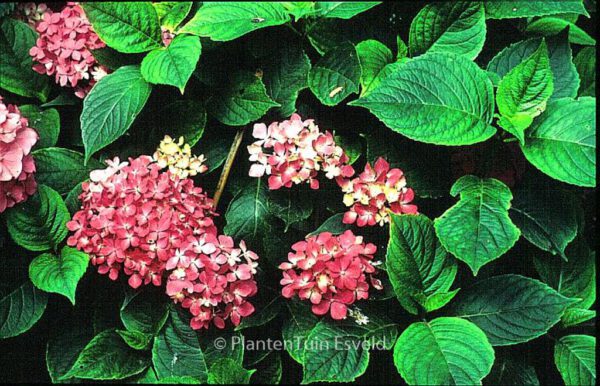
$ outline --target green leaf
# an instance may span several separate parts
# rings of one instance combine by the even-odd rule
[[[356,45],[356,51],[359,59],[361,70],[360,82],[361,86],[361,95],[364,95],[370,87],[386,65],[393,62],[393,56],[391,51],[389,48],[379,41],[370,39],[361,42]]]
[[[96,33],[109,47],[124,53],[137,53],[149,51],[162,46],[161,31],[156,11],[150,2],[134,2],[130,3],[114,2],[84,2],[82,6]]]
[[[591,251],[580,236],[576,241],[571,244],[567,250],[568,262],[564,259],[552,258],[534,258],[534,265],[540,276],[541,280],[556,290],[565,297],[580,299],[576,303],[572,304],[570,308],[581,308],[586,309],[591,307],[594,303],[596,299],[596,276],[595,253]]]
[[[486,18],[491,19],[519,18],[567,13],[574,13],[589,16],[585,8],[582,0],[512,0],[508,1],[486,0],[485,2]]]
[[[331,18],[349,19],[376,6],[382,2],[379,2],[340,2],[334,2],[324,1],[322,2],[316,2],[315,8],[320,17]]]
[[[73,366],[79,355],[93,336],[91,330],[91,326],[82,326],[78,325],[66,327],[61,323],[56,335],[52,336],[48,341],[46,351],[46,363],[49,375],[53,383],[62,383],[61,379]],[[75,378],[70,380],[77,381]]]
[[[257,364],[259,368],[253,375],[251,379],[251,383],[256,384],[280,384],[282,375],[282,365],[281,354],[278,352],[274,352],[269,354],[262,360]],[[261,369],[261,367],[264,363],[264,365]]]
[[[548,286],[536,280],[518,275],[509,274],[492,277],[478,282],[467,289],[463,289],[452,304],[452,315],[467,319],[474,323],[485,332],[491,344],[497,346],[511,345],[529,341],[546,333],[551,327],[557,323],[568,306],[573,303],[572,299],[567,298]]]
[[[463,56],[451,54],[431,53],[408,61],[397,66],[381,80],[381,84],[367,95],[349,104],[367,108],[385,124],[393,130],[417,141],[444,145],[466,145],[483,141],[491,137],[496,130],[490,125],[494,111],[493,86],[485,72]]]
[[[175,31],[179,25],[187,16],[192,8],[193,2],[189,1],[164,2],[152,3],[156,10],[160,21],[161,26],[165,27],[170,31]]]
[[[307,2],[301,1],[299,2],[283,2],[283,5],[288,13],[294,17],[296,22],[303,17],[307,16],[311,16],[316,13],[315,6],[316,2]]]
[[[197,334],[200,342],[200,346],[203,353],[207,368],[209,368],[218,361],[223,358],[227,358],[235,360],[237,363],[242,364],[244,355],[244,351],[243,336],[240,332],[230,331],[226,331],[215,329],[210,329],[207,331],[203,331],[201,334]]]
[[[596,310],[591,310],[579,308],[570,308],[565,311],[561,319],[562,325],[566,328],[578,325],[595,318],[596,316]]]
[[[80,117],[82,134],[85,151],[85,160],[89,160],[92,154],[112,143],[126,132],[144,106],[150,94],[152,87],[143,79],[138,66],[125,66],[102,78],[92,89],[83,102],[83,110]]]
[[[68,209],[70,214],[73,215],[81,209],[82,205],[79,199],[79,196],[82,192],[82,183],[79,183],[68,193],[64,201]]]
[[[181,35],[177,35],[167,47],[158,48],[148,53],[141,63],[141,73],[145,80],[150,83],[171,85],[179,88],[183,95],[185,86],[192,74],[200,57],[201,51],[201,45],[200,40],[197,36]]]
[[[232,40],[258,29],[283,24],[291,19],[285,8],[281,3],[258,2],[205,2],[191,20],[181,28],[180,33],[186,33],[210,38],[215,41],[227,41]]]
[[[88,179],[90,172],[96,169],[101,169],[106,166],[95,159],[90,158],[86,165],[84,162],[84,155],[78,152],[63,148],[50,147],[37,150],[32,153],[36,163],[36,180],[41,183],[53,188],[61,195],[67,194],[78,184]]]
[[[206,133],[193,149],[193,154],[204,154],[206,158],[206,164],[208,168],[207,174],[219,168],[223,164],[227,157],[229,150],[234,138],[235,132],[231,130],[224,130],[216,125],[212,125],[206,128]]]
[[[149,334],[155,334],[161,330],[167,319],[168,315],[167,303],[162,297],[162,292],[152,289],[144,288],[126,297],[120,309],[120,317],[123,324],[128,331],[137,331]]]
[[[579,77],[575,66],[572,61],[572,53],[568,40],[566,30],[559,34],[546,39],[551,69],[553,76],[554,91],[552,95],[551,99],[555,99],[563,97],[576,97],[579,84]],[[493,58],[489,63],[487,67],[488,71],[494,72],[501,78],[503,77],[515,67],[532,55],[539,47],[542,41],[542,38],[534,38],[512,44],[504,49]]]
[[[523,144],[524,140],[524,131],[532,122],[534,117],[538,116],[545,110],[547,102],[553,92],[553,79],[545,41],[543,40],[538,49],[528,58],[516,66],[505,76],[501,80],[498,87],[496,98],[500,114],[510,122],[515,131],[511,131]],[[529,118],[524,120],[523,117]]]
[[[160,130],[159,136],[166,134],[177,140],[182,135],[186,143],[192,147],[198,143],[203,136],[205,130],[207,115],[203,105],[195,100],[177,100],[167,105],[160,111],[158,119]],[[162,140],[162,136],[156,140]],[[198,154],[194,150],[193,154]]]
[[[22,247],[31,251],[44,251],[56,248],[64,239],[68,232],[66,225],[70,218],[69,213],[62,199],[58,193],[52,189],[44,185],[38,185],[38,191],[26,204],[14,208],[7,212],[7,219],[8,231],[15,242]]]
[[[595,46],[596,40],[590,36],[582,29],[571,22],[557,17],[543,17],[528,24],[524,33],[535,36],[550,36],[555,35],[567,28],[569,28],[569,42],[575,44]]]
[[[435,233],[432,221],[423,215],[399,215],[391,214],[389,243],[387,247],[386,264],[386,270],[399,302],[408,312],[417,315],[423,307],[427,311],[434,311],[426,307],[430,299],[448,292],[454,280],[457,269],[456,262],[448,254],[439,242]],[[436,304],[439,308],[445,304]],[[452,297],[444,299],[449,301]]]
[[[307,237],[317,235],[323,232],[329,232],[334,235],[338,235],[343,233],[351,227],[347,224],[343,224],[343,219],[344,213],[339,213],[333,215],[327,219],[314,231],[308,234]]]
[[[195,378],[202,382],[206,382],[207,378],[207,368],[204,356],[195,332],[183,318],[174,309],[169,313],[169,318],[164,328],[159,335],[155,338],[152,350],[152,361],[156,372],[159,379],[175,376],[190,376]]]
[[[448,317],[441,317],[428,322],[420,322],[411,324],[399,337],[394,349],[394,362],[399,373],[409,385],[444,385],[481,384],[481,380],[490,372],[494,359],[494,351],[483,332],[475,325],[468,321],[463,319]]]
[[[297,300],[293,300],[285,303],[290,311],[290,317],[283,322],[282,335],[284,341],[294,342],[294,344],[286,344],[285,348],[293,359],[300,364],[304,364],[304,357],[305,343],[310,333],[320,320],[313,314],[308,306]]]
[[[397,335],[396,325],[386,320],[370,317],[369,324],[362,326],[358,325],[351,321],[334,324],[325,320],[321,321],[311,330],[306,339],[303,361],[303,383],[322,382],[352,382],[366,371],[369,361],[369,344],[389,348]]]
[[[536,373],[534,367],[525,362],[519,358],[508,358],[504,356],[502,357],[497,357],[490,373],[484,380],[486,385],[525,386],[539,386],[540,384]]]
[[[272,227],[273,217],[269,209],[267,192],[260,179],[256,179],[256,181],[240,191],[232,200],[229,205],[225,214],[225,218],[226,224],[224,228],[224,233],[233,237],[239,240],[244,240],[251,245],[260,240],[263,235],[270,234]]]
[[[49,253],[42,254],[35,258],[31,263],[29,267],[29,276],[34,285],[43,291],[55,293],[63,295],[69,299],[74,306],[75,304],[75,296],[77,285],[79,281],[87,269],[89,258],[87,254],[76,249],[65,246],[61,251],[60,257]]]
[[[557,189],[549,190],[550,186],[544,186],[540,187],[526,182],[524,186],[515,192],[510,212],[510,217],[523,234],[527,240],[541,249],[561,256],[566,259],[565,249],[570,242],[574,240],[577,235],[578,229],[579,205],[578,201],[573,199],[572,193]]]
[[[299,92],[308,87],[308,75],[311,68],[310,60],[300,46],[293,44],[285,44],[282,48],[273,55],[264,68],[263,79],[268,95],[276,102],[282,106],[275,109],[281,117],[288,117],[296,111],[296,102]]]
[[[526,133],[526,141],[522,149],[526,158],[537,168],[554,179],[579,186],[590,187],[596,187],[596,99],[591,97],[582,97],[577,100],[567,98],[555,100],[549,103],[545,112],[536,119]]]
[[[509,188],[501,182],[495,179],[482,179],[468,174],[455,182],[450,192],[452,196],[460,195],[460,201],[435,220],[435,226],[436,232],[443,246],[460,260],[468,264],[475,276],[482,266],[498,258],[509,250],[513,246],[520,236],[520,231],[511,221],[508,215],[512,195]]]
[[[409,38],[409,44],[411,56],[417,56],[427,52],[448,52],[463,55],[469,59],[475,59],[482,50],[486,35],[485,13],[482,3],[476,2],[463,1],[461,2],[449,2],[428,4],[416,15],[411,24]]]
[[[234,329],[237,331],[252,327],[262,326],[268,323],[276,317],[280,313],[282,306],[281,295],[273,291],[266,288],[265,289],[261,289],[253,300],[253,304],[257,311],[253,314],[247,317],[243,318],[240,324]]]
[[[295,188],[297,189],[290,189],[280,190],[269,193],[267,204],[269,212],[274,216],[284,221],[285,225],[284,232],[287,232],[290,226],[296,223],[300,222],[309,218],[313,211],[313,202],[306,198],[308,194],[306,189]]]
[[[577,55],[574,60],[581,82],[578,96],[595,96],[596,70],[596,47],[584,47]]]
[[[77,378],[99,380],[117,380],[126,378],[134,375],[139,374],[147,368],[149,364],[146,356],[141,352],[130,348],[117,333],[111,330],[107,330],[95,336],[85,347],[81,352],[70,370],[59,380],[63,380],[76,377]]]
[[[123,339],[128,346],[134,349],[139,350],[148,350],[151,346],[151,344],[153,337],[152,335],[138,331],[120,330],[115,330]]]
[[[233,360],[228,358],[222,358],[210,367],[208,375],[208,384],[250,384],[250,379],[255,370],[246,370],[239,364]]]
[[[37,148],[45,148],[55,146],[57,142],[60,131],[60,117],[58,111],[52,108],[46,109],[42,109],[34,105],[21,105],[19,109],[23,117],[28,118],[28,126],[36,130],[39,136],[39,139],[35,146]]]
[[[34,97],[45,103],[50,90],[49,77],[37,73],[32,69],[33,63],[32,58],[29,54],[29,49],[36,44],[37,34],[26,24],[8,17],[2,19],[0,25],[0,58],[0,88],[4,89],[15,94],[27,97]]]
[[[259,119],[272,107],[279,107],[279,104],[273,101],[267,94],[265,86],[261,79],[250,73],[241,72],[234,75],[229,85],[226,89],[220,91],[209,103],[209,112],[218,120],[225,125],[234,126],[242,126]]]
[[[355,48],[350,42],[344,42],[333,49],[326,52],[317,62],[309,72],[308,83],[311,90],[318,99],[324,104],[328,106],[335,106],[351,94],[359,91],[359,85],[361,74],[361,68],[358,56]]]
[[[4,3],[0,3],[0,17],[3,17],[9,14],[14,11],[15,7],[17,3],[13,2],[6,2]]]
[[[0,339],[4,339],[17,336],[29,330],[42,316],[46,308],[48,298],[46,293],[38,290],[34,286],[31,282],[28,281],[23,284],[7,295],[0,299]]]
[[[591,336],[583,335],[570,335],[563,337],[557,341],[554,350],[554,360],[563,380],[567,386],[592,385],[596,384],[596,367],[595,362],[596,338]]]

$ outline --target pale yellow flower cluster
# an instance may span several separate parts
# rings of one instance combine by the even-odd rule
[[[184,142],[184,138],[180,137],[177,142],[170,136],[166,135],[155,152],[153,158],[161,168],[168,168],[171,173],[181,178],[191,177],[204,172],[208,170],[208,166],[204,165],[205,159],[204,155],[196,156],[192,155],[190,145]]]

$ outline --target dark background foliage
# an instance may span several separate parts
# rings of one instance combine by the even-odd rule
[[[69,328],[70,322],[85,325],[96,331],[101,331],[103,326],[119,325],[119,308],[127,285],[123,279],[114,284],[105,276],[97,275],[91,266],[78,286],[77,307],[72,307],[65,297],[52,296],[42,319],[28,332],[20,336],[0,341],[0,372],[4,382],[50,382],[45,362],[46,344],[54,332]],[[234,70],[245,69],[253,72],[267,65],[269,56],[278,47],[274,42],[301,43],[314,64],[319,56],[305,39],[301,39],[292,31],[283,27],[259,30],[227,44],[228,55],[216,54],[206,45],[201,61],[204,67],[190,80],[184,98],[205,98],[205,86],[198,80],[208,73],[216,84],[225,81]],[[387,129],[366,110],[340,104],[334,108],[323,106],[307,88],[299,94],[298,107],[303,116],[315,117],[321,128],[332,128],[350,136],[367,128],[382,138],[421,147],[415,156],[415,162],[428,162],[427,157],[439,157],[442,161],[434,166],[450,171],[452,164],[446,147],[417,144]],[[427,2],[417,1],[387,2],[342,24],[346,38],[356,42],[373,37],[390,47],[395,47],[397,34],[406,40],[411,20]],[[124,156],[151,153],[164,133],[168,133],[169,111],[163,107],[180,96],[175,88],[163,86],[155,92],[127,135],[102,151],[100,157],[118,154]],[[520,176],[548,183],[549,178],[521,159],[507,159],[505,154],[511,154],[510,145],[495,137],[485,143],[466,148],[477,164],[474,174],[484,177],[495,176],[500,171],[516,177],[516,186],[523,180]],[[553,339],[561,338],[551,329],[550,334],[517,346],[495,347],[497,359],[510,351],[514,357],[534,366],[541,383],[546,385],[562,383],[553,361]],[[0,295],[27,279],[27,267],[33,256],[13,243],[4,225],[0,229]],[[517,245],[501,258],[484,267],[477,278],[507,273],[518,273],[530,277],[538,277],[530,257],[545,254],[521,238]],[[486,43],[476,62],[483,66],[501,49],[525,38],[519,27],[519,20],[488,20]],[[405,384],[393,365],[391,351],[373,351],[368,371],[356,381],[365,384],[374,383]],[[313,224],[304,224],[308,231],[313,230],[329,216],[325,207],[340,205],[341,195],[336,186],[327,183],[317,192],[308,192],[302,197],[318,203]],[[247,172],[249,165],[244,147],[251,140],[247,129],[245,141],[239,152],[228,183],[228,187],[219,205],[219,212],[224,214],[236,188],[248,182]],[[81,110],[80,102],[73,106],[61,109],[61,136],[58,146],[73,148],[81,143],[78,119]],[[582,196],[586,227],[585,234],[589,245],[596,245],[596,198],[592,191]],[[446,196],[439,199],[417,199],[420,211],[431,218],[439,216],[456,201]],[[235,133],[234,129],[209,119],[202,141],[220,138],[227,149]],[[389,316],[400,324],[400,332],[412,322],[393,298],[382,303],[380,308],[388,310]],[[283,352],[283,382],[297,382],[302,376],[301,367]],[[245,331],[247,338],[268,336],[277,337],[284,313],[264,327]],[[378,228],[362,231],[367,240],[377,242],[380,258],[385,248],[387,233]],[[278,288],[279,271],[267,268],[259,279],[260,284]],[[201,185],[210,192],[214,191],[219,174],[218,170],[201,178]],[[577,24],[595,37],[596,12],[590,19],[580,18]],[[463,289],[475,280],[470,271],[460,268],[457,281]],[[584,333],[595,335],[594,325],[588,324],[570,329],[570,333]],[[292,242],[303,238],[307,232],[300,229],[289,232]],[[279,256],[270,258],[280,260],[287,255],[288,250],[279,250]],[[267,115],[260,120],[266,122],[280,118]],[[11,95],[11,103],[19,103],[19,97]],[[434,312],[432,317],[443,314],[443,310]],[[449,178],[451,184],[459,174]]]

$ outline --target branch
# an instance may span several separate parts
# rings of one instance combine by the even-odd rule
[[[244,129],[240,129],[236,134],[231,146],[229,152],[225,161],[223,169],[218,182],[215,194],[213,199],[215,208],[217,207],[218,203],[223,192],[232,166],[236,155],[242,141],[244,133]]]

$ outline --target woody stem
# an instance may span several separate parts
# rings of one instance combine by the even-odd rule
[[[236,155],[242,141],[244,133],[244,129],[240,129],[236,134],[231,146],[229,152],[225,161],[223,169],[218,182],[215,194],[213,199],[215,208],[217,207],[218,203],[226,185],[227,180]]]

